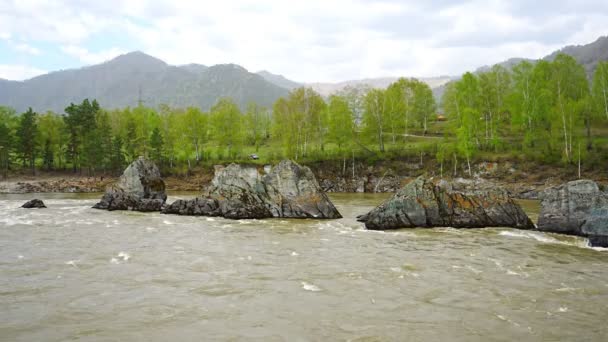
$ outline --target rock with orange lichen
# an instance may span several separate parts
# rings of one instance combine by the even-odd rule
[[[376,230],[422,227],[426,228],[437,227],[470,228],[493,227],[509,227],[534,230],[535,226],[519,205],[512,199],[507,191],[498,187],[478,189],[473,183],[465,185],[440,181],[436,182],[424,177],[419,177],[402,188],[391,198],[365,215],[359,216],[358,220],[365,223],[366,228]]]

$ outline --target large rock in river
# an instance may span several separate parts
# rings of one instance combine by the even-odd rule
[[[608,194],[601,191],[596,182],[589,180],[578,180],[547,189],[541,194],[541,208],[538,223],[538,230],[588,237],[592,246],[599,246],[608,247]]]
[[[116,210],[129,210],[149,212],[154,211],[161,211],[166,200],[165,184],[160,174],[158,167],[152,162],[141,157],[126,168],[117,183],[109,186],[106,191],[100,202],[96,204],[93,208],[99,209]]]
[[[341,218],[340,214],[326,195],[320,188],[313,173],[308,167],[302,166],[290,160],[284,160],[269,170],[260,170],[254,166],[247,166],[232,164],[226,167],[216,167],[214,178],[202,197],[192,200],[179,200],[166,207],[163,213],[172,214],[189,215],[220,216],[233,219],[281,217],[286,218],[313,218],[326,219]]]
[[[29,208],[27,209],[36,208],[40,209],[43,208],[47,208],[43,201],[39,199],[33,199],[29,201],[28,201],[21,206],[21,208]]]
[[[497,227],[511,227],[525,229],[533,229],[534,225],[519,205],[511,198],[506,190],[497,187],[482,190],[476,189],[474,185],[464,185],[442,181],[437,183],[423,177],[419,177],[402,188],[391,198],[365,215],[359,216],[358,220],[365,223],[366,228],[376,230],[422,227],[443,227],[466,228]]]

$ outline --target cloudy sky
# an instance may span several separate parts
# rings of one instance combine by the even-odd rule
[[[482,0],[462,1],[440,0],[417,1],[401,0],[309,0],[305,1],[259,0],[206,1],[200,0],[102,0],[0,0],[0,78],[20,80],[50,71],[94,64],[105,61],[125,52],[140,50],[174,64],[198,63],[208,65],[223,63],[237,63],[252,71],[265,69],[298,81],[336,81],[369,77],[454,75],[512,57],[539,58],[565,45],[590,43],[602,35],[608,35],[608,1],[604,0]]]

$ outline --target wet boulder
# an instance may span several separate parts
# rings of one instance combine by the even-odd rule
[[[256,219],[276,217],[289,218],[313,218],[328,219],[342,217],[327,196],[320,188],[312,171],[308,168],[289,160],[284,160],[275,167],[260,169],[254,166],[248,166],[232,164],[226,167],[216,166],[214,178],[202,197],[191,200],[180,200],[166,207],[163,213],[171,214],[190,215],[217,216],[233,219]]]
[[[533,229],[534,225],[522,209],[509,195],[507,191],[498,187],[479,189],[473,184],[450,183],[443,181],[437,182],[420,176],[402,188],[391,198],[368,213],[357,218],[359,222],[364,222],[367,229],[378,230],[421,227],[425,228],[438,227],[469,228],[496,227],[510,227],[524,229]]]
[[[541,195],[541,208],[538,223],[538,229],[542,231],[561,233],[588,237],[591,245],[596,246],[608,247],[608,194],[600,190],[598,184],[591,180],[578,180],[546,189]]]
[[[125,169],[118,182],[108,187],[100,202],[96,204],[93,208],[97,209],[116,210],[130,210],[147,212],[156,211],[161,211],[163,207],[167,197],[165,190],[165,184],[160,174],[158,167],[152,162],[142,157],[140,157]]]
[[[39,199],[33,199],[25,203],[20,207],[22,208],[26,208],[30,209],[31,208],[47,208],[43,201]]]
[[[322,218],[333,219],[342,217],[328,197],[321,189],[313,173],[309,167],[302,166],[291,160],[284,160],[270,170],[263,178],[263,183],[269,198],[268,207],[274,217],[297,218]]]

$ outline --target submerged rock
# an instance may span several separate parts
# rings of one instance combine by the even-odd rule
[[[25,203],[20,207],[24,208],[47,208],[43,201],[39,199],[33,199]]]
[[[538,223],[538,229],[544,231],[568,234],[588,237],[591,245],[596,246],[608,247],[608,194],[604,193],[594,181],[588,180],[579,180],[546,189],[541,195],[541,208]]]
[[[534,225],[519,205],[511,198],[506,190],[495,187],[491,189],[478,190],[473,184],[450,183],[442,181],[437,184],[423,177],[419,177],[402,188],[390,199],[368,213],[358,217],[358,221],[364,222],[368,229],[378,230],[421,227],[442,227],[465,228],[498,227],[511,227],[525,229],[533,229]]]
[[[341,218],[340,214],[326,195],[320,188],[312,171],[307,167],[302,166],[290,160],[284,160],[274,167],[260,170],[254,166],[244,166],[236,164],[232,164],[226,167],[216,167],[214,178],[202,197],[191,200],[179,200],[166,207],[162,212],[169,214],[213,216],[220,216],[233,219],[283,217],[281,218],[315,218],[326,219]]]
[[[109,186],[106,191],[100,202],[96,204],[93,208],[97,209],[118,210],[130,210],[147,212],[156,211],[161,211],[166,200],[165,184],[160,174],[158,167],[152,162],[141,157],[126,168],[117,183]]]

